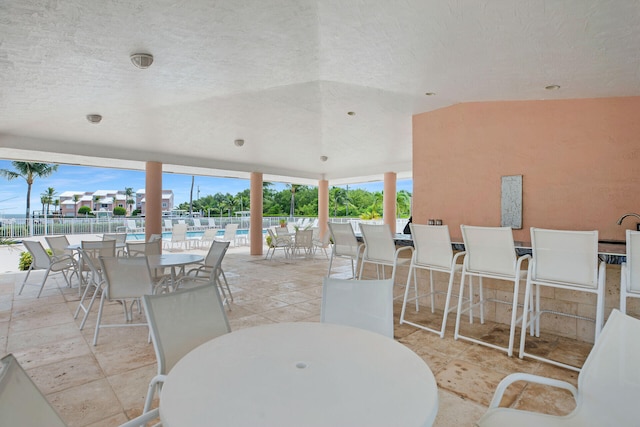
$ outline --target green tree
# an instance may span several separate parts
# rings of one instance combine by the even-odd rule
[[[79,194],[75,194],[73,195],[74,207],[74,217],[78,218],[77,217],[78,210],[77,205],[81,198]]]
[[[94,206],[94,211],[98,211],[98,204],[101,198],[101,196],[97,195],[96,194],[93,198]]]
[[[289,189],[291,193],[290,209],[289,213],[290,219],[293,219],[295,212],[295,196],[298,185],[294,184],[288,184],[287,186]]]
[[[81,206],[77,211],[78,214],[87,216],[87,215],[91,214],[92,211],[90,207],[88,206]]]
[[[53,202],[53,198],[56,193],[54,188],[52,187],[48,187],[46,191],[41,194],[41,196],[45,199],[44,203],[46,206],[46,215],[48,218],[49,214],[49,210],[50,204],[54,203]],[[43,206],[43,210],[44,212],[44,208]]]
[[[398,217],[405,217],[409,216],[410,212],[411,204],[411,195],[408,191],[404,190],[399,190],[396,195],[396,209]]]
[[[0,176],[4,177],[8,180],[12,180],[18,178],[23,178],[27,183],[26,207],[25,214],[26,218],[28,219],[30,215],[30,204],[31,190],[33,183],[36,178],[44,178],[50,176],[58,169],[58,165],[54,164],[39,163],[21,162],[13,161],[12,165],[15,169],[15,171],[4,169],[0,169]]]
[[[125,189],[126,203],[129,208],[129,212],[133,211],[132,210],[131,207],[135,202],[133,199],[134,194],[133,188],[129,187],[126,187]]]
[[[126,214],[126,209],[123,207],[117,206],[113,208],[113,215],[116,216],[125,216]]]

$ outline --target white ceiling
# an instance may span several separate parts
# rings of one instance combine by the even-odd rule
[[[163,161],[165,171],[244,177],[254,170],[265,174],[265,179],[314,184],[323,177],[336,184],[382,178],[383,172],[396,171],[400,178],[411,177],[412,115],[462,102],[628,96],[640,96],[640,0],[142,0],[121,1],[65,0],[3,0],[0,4],[0,158],[144,169],[144,160]],[[154,64],[147,71],[134,68],[128,57],[137,51],[154,54]],[[90,124],[84,116],[97,112],[105,117],[100,125]],[[562,87],[554,92],[543,89],[552,83]],[[234,139],[245,139],[244,147],[233,146]]]

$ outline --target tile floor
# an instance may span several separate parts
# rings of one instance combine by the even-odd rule
[[[147,331],[144,327],[102,329],[97,347],[91,346],[96,308],[83,332],[78,329],[79,321],[72,318],[79,299],[77,289],[68,289],[59,275],[50,277],[41,298],[36,299],[37,287],[28,285],[22,295],[16,295],[25,273],[0,273],[0,354],[13,353],[70,427],[93,426],[116,426],[141,412],[149,380],[156,374],[155,356],[152,344],[147,343]],[[395,338],[421,356],[433,371],[438,383],[440,403],[435,426],[471,426],[484,413],[498,382],[510,372],[529,372],[566,380],[576,384],[578,373],[533,361],[507,357],[504,353],[485,347],[452,339],[455,316],[450,314],[445,338],[441,339],[432,333],[396,323]],[[232,330],[273,322],[298,321],[319,321],[322,276],[326,274],[328,263],[321,254],[313,260],[285,261],[279,252],[271,262],[260,256],[250,256],[246,247],[230,248],[223,265],[236,300],[228,314]],[[510,388],[503,401],[505,405],[557,414],[566,413],[573,408],[572,397],[564,391],[517,383]],[[581,363],[590,349],[590,345],[555,337],[531,341],[540,351],[557,353]],[[490,325],[474,326],[486,338],[502,339],[505,335],[504,325]],[[349,261],[339,260],[334,263],[334,277],[350,275]],[[121,305],[110,304],[106,311],[107,321],[121,321]],[[421,321],[429,322],[436,318],[427,310],[420,310]],[[35,283],[42,273],[38,272],[29,283]],[[399,315],[401,305],[397,302],[395,312]]]

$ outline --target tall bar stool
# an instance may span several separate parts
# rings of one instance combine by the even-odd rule
[[[360,228],[364,242],[364,252],[361,259],[360,270],[358,278],[361,280],[366,262],[376,266],[377,279],[385,279],[385,267],[391,267],[391,279],[395,282],[397,268],[410,263],[410,257],[404,258],[400,256],[403,252],[413,252],[413,247],[407,246],[396,248],[392,233],[388,224],[379,225],[375,224],[360,224]]]
[[[604,293],[606,273],[606,263],[598,261],[598,231],[575,231],[542,229],[531,227],[531,238],[533,258],[529,265],[529,271],[525,293],[523,323],[523,331],[521,337],[519,354],[520,358],[528,357],[580,372],[580,368],[530,353],[525,350],[526,333],[524,331],[528,326],[533,327],[536,337],[540,337],[540,317],[546,313],[585,320],[595,320],[569,313],[565,313],[541,308],[540,287],[546,287],[591,293],[596,295],[595,339],[597,339],[603,326],[604,314]],[[528,305],[532,294],[535,294],[535,308],[532,312],[532,319],[528,321]]]
[[[626,230],[626,262],[621,265],[620,303],[620,311],[626,315],[627,297],[640,298],[640,232],[636,231]]]
[[[448,314],[451,310],[450,304],[455,273],[462,271],[462,264],[458,263],[459,258],[463,257],[466,252],[459,252],[454,255],[452,248],[448,225],[437,226],[421,225],[409,223],[414,245],[414,250],[409,269],[400,319],[400,324],[405,323],[437,334],[442,338],[444,337]],[[419,298],[429,296],[431,305],[431,312],[435,313],[435,297],[438,293],[446,295],[441,327],[439,330],[405,319],[407,303],[415,300],[415,311],[419,312]],[[429,292],[419,295],[416,269],[429,270]],[[433,272],[435,271],[449,274],[449,280],[446,292],[434,290]],[[412,278],[414,285],[414,297],[409,299],[409,294]]]
[[[481,227],[461,225],[461,229],[466,251],[466,255],[464,260],[459,295],[463,295],[466,276],[475,276],[479,278],[479,301],[475,303],[471,302],[463,311],[463,300],[459,297],[454,338],[459,338],[507,352],[508,356],[512,357],[515,338],[515,330],[519,319],[517,317],[519,285],[520,281],[526,279],[527,271],[521,270],[521,266],[524,261],[530,259],[530,255],[516,256],[512,231],[510,227]],[[513,282],[513,296],[511,304],[511,315],[509,339],[508,346],[504,347],[472,337],[461,335],[460,330],[460,318],[462,313],[470,310],[475,306],[479,306],[481,323],[484,323],[484,304],[489,301],[499,303],[509,303],[504,301],[484,299],[482,278],[489,278]]]

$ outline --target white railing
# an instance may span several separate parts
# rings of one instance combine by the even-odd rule
[[[143,229],[145,225],[145,218],[125,218],[113,217],[106,218],[31,218],[27,221],[23,218],[14,219],[0,218],[0,238],[19,239],[32,236],[38,236],[68,234],[96,234],[122,232],[127,231],[127,220],[134,220],[138,228]],[[223,228],[230,223],[237,223],[240,229],[248,229],[250,219],[247,217],[203,217],[199,219],[202,226],[214,226],[218,228]],[[288,223],[302,221],[304,217],[294,217],[292,221],[291,217],[263,217],[263,228],[278,226],[281,220],[287,221]],[[362,222],[367,223],[382,223],[382,220],[363,220],[356,218],[337,217],[328,219],[332,222],[351,222],[355,232],[360,232],[359,224]],[[189,226],[194,226],[193,219],[182,217],[163,218],[170,219],[175,224],[182,220]],[[396,219],[396,232],[401,233],[408,219]]]

